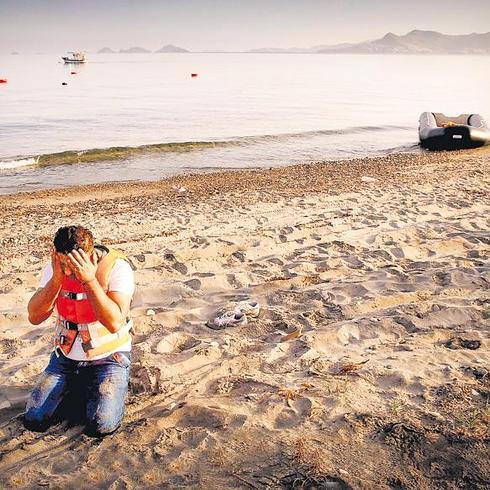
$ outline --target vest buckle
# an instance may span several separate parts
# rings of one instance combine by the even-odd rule
[[[63,319],[62,321],[61,319],[61,324],[65,329],[70,330],[78,330],[78,324],[65,319]]]

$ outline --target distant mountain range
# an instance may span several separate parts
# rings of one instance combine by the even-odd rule
[[[141,47],[129,47],[131,48],[124,49],[120,49],[119,52],[121,53],[134,54],[138,54],[151,53],[151,51]]]
[[[183,48],[179,47],[170,44],[164,46],[154,53],[189,53],[189,51]],[[118,53],[142,54],[147,53],[151,53],[151,51],[141,47],[133,47],[126,49],[120,49]],[[117,52],[108,47],[104,47],[97,52],[103,54],[116,54]]]
[[[104,47],[98,51],[98,53],[103,54],[112,54],[116,53],[115,51],[108,47]]]
[[[350,53],[375,54],[490,54],[490,32],[479,34],[475,33],[464,35],[448,35],[433,31],[413,30],[405,35],[397,35],[390,32],[379,39],[356,43],[346,43],[331,45],[319,45],[308,48],[263,48],[249,50],[248,53],[322,53],[341,54]],[[154,53],[190,53],[189,50],[171,44],[167,44]],[[143,47],[131,47],[126,49],[119,49],[119,53],[141,54],[153,52]],[[104,46],[98,53],[113,54],[118,52]]]
[[[160,49],[154,52],[157,53],[187,53],[191,52],[186,49],[169,44],[169,45],[164,46]]]
[[[474,33],[466,35],[447,35],[433,31],[414,30],[405,35],[399,36],[390,32],[380,39],[352,44],[348,43],[333,45],[321,45],[308,48],[263,48],[250,50],[249,53],[341,53],[390,54],[490,54],[490,32],[481,34]]]

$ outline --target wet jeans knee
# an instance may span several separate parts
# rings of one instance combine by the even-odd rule
[[[92,373],[91,382],[87,388],[87,403],[86,410],[87,426],[86,433],[101,436],[107,435],[115,431],[121,424],[124,415],[125,401],[128,387],[130,359],[128,353],[119,352],[117,356],[113,356],[102,365],[95,368]]]
[[[46,417],[42,410],[31,408],[24,413],[23,421],[24,427],[29,430],[36,432],[43,432],[47,430],[51,424],[51,417]]]
[[[87,423],[85,430],[85,434],[95,437],[103,437],[110,434],[114,432],[119,428],[121,424],[121,420],[116,420],[112,418],[108,418],[104,419],[97,418]]]

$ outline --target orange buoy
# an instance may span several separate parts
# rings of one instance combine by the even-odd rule
[[[0,83],[5,84],[7,83],[7,79],[0,79]]]
[[[196,73],[192,73],[191,76],[193,78],[197,77],[199,75]]]

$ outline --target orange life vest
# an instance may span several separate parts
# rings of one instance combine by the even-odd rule
[[[128,320],[114,333],[110,332],[103,324],[98,321],[95,313],[87,298],[83,284],[75,279],[65,276],[62,282],[61,289],[56,301],[57,315],[54,345],[62,350],[65,355],[69,353],[78,334],[81,338],[82,347],[88,358],[111,353],[124,344],[130,339],[130,330],[133,323]],[[115,263],[118,258],[126,259],[125,255],[113,249],[108,249],[108,253],[99,261],[96,273],[96,279],[105,291],[108,292],[108,284],[110,275]]]

